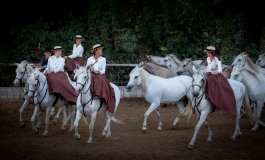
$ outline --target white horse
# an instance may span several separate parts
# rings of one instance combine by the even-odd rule
[[[258,66],[263,67],[264,69],[265,65],[265,53],[263,53],[259,55],[258,59],[257,59],[255,64]]]
[[[236,56],[236,58],[234,60],[231,65],[232,67],[237,66],[239,66],[247,68],[253,70],[258,73],[261,74],[265,74],[265,68],[263,68],[254,64],[252,60],[248,57],[248,56],[245,52],[243,53],[242,53]]]
[[[27,83],[29,76],[34,70],[34,69],[27,61],[23,61],[20,63],[15,63],[17,67],[16,72],[16,76],[14,81],[14,85],[17,86],[21,86],[23,83],[25,86],[23,91],[24,93],[24,102],[22,106],[19,111],[20,113],[20,117],[19,122],[20,120],[20,126],[24,128],[25,127],[25,123],[23,114],[25,109],[32,103],[28,98],[27,93],[29,89],[28,83]],[[63,110],[64,121],[66,119],[66,115],[65,106],[63,106],[59,108],[59,110],[54,118],[54,122],[57,123],[60,114]],[[37,127],[40,128],[41,126],[41,118],[38,119]],[[52,112],[54,112],[54,106],[52,109]],[[38,118],[40,116],[40,112],[39,114]],[[51,115],[53,115],[52,113]]]
[[[233,79],[242,82],[245,86],[250,99],[254,104],[254,114],[256,118],[256,122],[254,127],[251,129],[254,131],[258,129],[258,124],[260,124],[263,126],[265,126],[265,125],[260,119],[260,117],[265,100],[265,76],[261,74],[259,74],[253,70],[246,68],[247,67],[234,66],[231,75],[231,79]]]
[[[206,84],[206,80],[204,75],[204,71],[197,70],[194,68],[194,74],[192,80],[192,93],[194,97],[193,96],[192,104],[193,108],[192,109],[191,105],[187,105],[187,109],[186,109],[185,113],[181,114],[189,120],[189,119],[194,111],[199,116],[199,120],[197,124],[196,123],[195,131],[191,140],[188,146],[189,149],[192,149],[196,140],[197,135],[203,123],[205,123],[208,133],[207,141],[212,143],[212,131],[211,131],[207,120],[207,116],[214,110],[213,106],[210,102],[208,98],[206,98],[205,92]],[[235,127],[234,132],[231,138],[232,140],[236,140],[236,139],[240,134],[241,136],[240,127],[240,111],[244,101],[244,107],[246,108],[247,114],[250,120],[250,123],[254,124],[254,119],[250,108],[248,103],[246,94],[246,90],[244,86],[241,82],[235,81],[237,80],[228,79],[229,83],[233,90],[235,96],[236,102],[236,116]]]
[[[101,113],[105,116],[106,124],[103,130],[102,135],[102,136],[109,137],[111,134],[111,128],[110,124],[111,120],[117,123],[122,124],[122,122],[114,117],[119,105],[121,96],[119,88],[114,84],[110,83],[112,88],[114,89],[115,97],[115,109],[114,113],[110,113],[107,109],[106,103],[100,98],[91,94],[90,86],[91,84],[91,73],[89,67],[77,66],[77,70],[74,76],[74,79],[76,79],[77,85],[76,90],[80,93],[77,100],[76,107],[77,107],[76,116],[74,123],[75,131],[75,138],[79,140],[80,139],[80,135],[78,131],[78,123],[82,116],[90,115],[91,117],[89,128],[89,137],[87,142],[88,144],[92,144],[92,135],[97,114]]]
[[[191,93],[191,86],[192,78],[188,76],[184,75],[174,77],[170,78],[165,78],[157,76],[150,74],[141,67],[137,66],[130,72],[129,76],[130,78],[128,83],[127,84],[126,88],[129,92],[130,91],[136,86],[140,86],[142,87],[145,94],[145,98],[151,105],[144,115],[144,120],[142,128],[143,133],[148,130],[147,129],[147,119],[150,113],[154,111],[155,110],[157,114],[158,118],[158,130],[162,130],[162,123],[160,117],[160,113],[158,109],[158,107],[161,103],[166,104],[177,104],[178,107],[181,113],[182,112],[186,109],[185,108],[182,101],[185,96],[187,96],[190,101],[192,96]],[[179,121],[178,116],[174,121],[173,125],[175,125]]]
[[[50,95],[49,92],[47,80],[45,75],[37,69],[30,75],[30,76],[28,80],[29,89],[28,94],[28,98],[29,96],[33,100],[35,105],[35,109],[33,114],[31,118],[32,128],[36,133],[38,133],[38,129],[35,125],[34,123],[37,113],[39,113],[40,107],[45,107],[46,111],[45,124],[45,130],[42,135],[47,137],[48,133],[48,128],[51,112],[52,106],[57,107],[66,106],[66,107],[69,112],[69,114],[67,118],[64,122],[61,128],[63,131],[69,120],[70,118],[71,120],[71,126],[69,130],[70,131],[74,130],[73,123],[73,119],[74,109],[72,105],[70,105],[68,101],[60,98],[59,97],[56,103],[56,96],[54,95]]]

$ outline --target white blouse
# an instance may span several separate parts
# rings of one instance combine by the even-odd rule
[[[91,68],[92,71],[100,71],[100,74],[105,74],[106,66],[106,58],[101,56],[97,59],[97,63],[96,61],[94,57],[95,56],[92,56],[87,59],[87,63],[86,66],[91,65],[89,64],[94,64]]]
[[[73,47],[72,54],[69,55],[69,58],[72,59],[76,58],[77,57],[82,57],[83,55],[84,49],[82,45],[80,43],[77,47],[76,44],[74,44]]]
[[[54,72],[55,73],[56,73],[60,71],[64,71],[65,61],[65,59],[61,57],[61,56],[57,58],[57,57],[53,55],[54,56],[51,56],[48,60],[48,62],[47,67],[44,71],[45,74],[47,70],[53,70]]]
[[[210,57],[207,57],[207,65],[206,72],[211,72],[218,71],[216,72],[222,73],[222,68],[221,61],[217,58],[219,57],[214,57],[213,61],[210,60]]]

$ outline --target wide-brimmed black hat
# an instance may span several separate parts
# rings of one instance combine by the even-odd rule
[[[44,51],[45,52],[52,52],[52,47],[46,47]]]

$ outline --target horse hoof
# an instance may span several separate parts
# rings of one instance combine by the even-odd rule
[[[39,132],[39,130],[37,129],[35,129],[35,134],[38,134]]]
[[[44,133],[43,132],[42,137],[47,137],[47,135],[48,134]]]
[[[21,124],[20,125],[21,128],[25,128],[25,123]]]
[[[186,147],[191,150],[192,149],[194,149],[194,145],[190,145],[190,144]]]
[[[62,126],[61,129],[63,131],[66,129],[65,126]]]
[[[231,139],[232,141],[236,141],[236,137],[232,136]]]
[[[147,131],[148,130],[142,130],[142,134],[145,134]]]
[[[78,140],[82,139],[81,138],[80,135],[75,135],[75,139]]]

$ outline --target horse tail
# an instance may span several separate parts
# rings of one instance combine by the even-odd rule
[[[83,115],[82,118],[84,122],[86,125],[87,126],[89,126],[87,118]]]
[[[246,115],[248,118],[251,125],[254,125],[255,123],[255,118],[252,112],[251,108],[249,104],[248,96],[245,96],[244,99],[244,110],[246,111]]]
[[[190,101],[188,101],[188,103],[186,107],[186,110],[183,112],[181,112],[179,113],[180,117],[181,118],[185,120],[187,120],[187,122],[188,124],[191,116],[192,116],[193,112],[192,102]]]
[[[118,119],[113,116],[112,115],[111,120],[116,123],[121,125],[125,123],[124,122]]]

